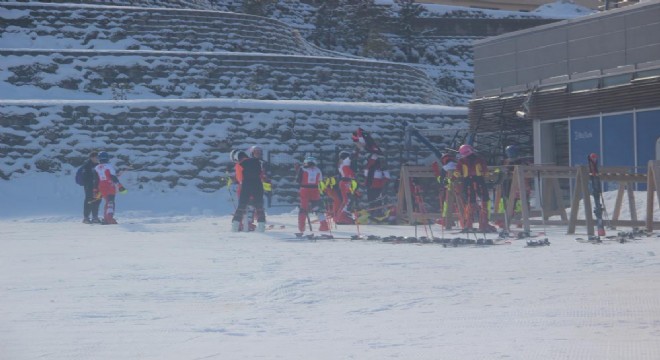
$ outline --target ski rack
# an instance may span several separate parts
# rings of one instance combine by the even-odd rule
[[[415,212],[413,204],[415,204],[411,189],[411,178],[431,178],[435,179],[435,175],[430,166],[423,166],[403,165],[401,169],[399,187],[397,198],[397,223],[403,223],[407,221],[408,224],[412,225],[430,220],[434,221],[442,217],[442,213],[429,213]]]
[[[510,220],[514,214],[516,201],[520,199],[523,229],[531,234],[531,225],[568,225],[567,234],[574,234],[577,225],[587,226],[588,235],[594,235],[594,222],[591,195],[588,188],[589,176],[587,166],[523,165],[516,165],[512,174],[504,174],[511,177],[510,197],[505,204],[505,210]],[[606,220],[608,226],[646,227],[647,232],[652,232],[654,228],[660,228],[660,221],[653,221],[654,199],[660,204],[660,160],[650,160],[647,173],[628,173],[624,167],[602,167],[599,173],[601,181],[618,183],[618,191],[614,209],[610,218]],[[441,213],[423,213],[414,211],[414,201],[410,186],[412,178],[436,178],[430,166],[402,165],[397,200],[397,222],[412,225],[443,218],[446,224],[450,224],[455,220],[453,211],[447,211],[444,217]],[[634,183],[644,183],[647,187],[647,199],[646,220],[637,219],[633,187]],[[535,181],[535,188],[540,189],[541,203],[544,209],[539,213],[530,209],[527,192],[527,184],[531,181]],[[559,179],[565,179],[575,183],[570,206],[570,219],[567,215],[566,207],[559,184]],[[459,215],[463,213],[462,198],[452,191],[448,199],[448,209],[456,208]],[[627,193],[631,220],[620,219],[624,193]],[[496,195],[493,203],[498,205],[503,189],[502,183],[495,186]],[[585,220],[578,220],[580,200],[584,201]],[[549,220],[550,216],[560,216],[561,220]],[[542,216],[543,220],[531,220],[536,216]],[[496,210],[491,217],[498,215]]]
[[[505,205],[505,211],[510,220],[514,214],[516,201],[520,199],[521,209],[521,220],[525,232],[531,232],[531,225],[551,224],[552,225],[567,225],[568,221],[558,180],[561,179],[575,179],[576,167],[549,165],[516,165],[511,175],[510,196]],[[541,192],[537,191],[537,196],[541,197],[543,208],[540,214],[533,214],[529,204],[527,184],[529,184],[530,180],[534,181],[536,190],[541,189]],[[550,221],[549,216],[558,215],[562,218],[560,221]],[[530,218],[538,215],[542,216],[542,220],[531,220]]]
[[[397,223],[405,223],[412,225],[428,222],[429,219],[434,222],[438,219],[442,218],[445,224],[453,224],[455,220],[459,220],[460,216],[464,213],[464,204],[460,194],[453,190],[448,190],[447,207],[447,211],[444,215],[440,213],[418,212],[414,211],[414,200],[411,188],[412,179],[417,178],[436,178],[435,174],[430,166],[407,165],[403,165],[401,169],[399,187],[397,197]],[[502,194],[502,183],[501,181],[495,185],[495,190],[496,194]],[[504,171],[504,167],[498,166],[489,166],[489,170],[499,168],[500,170],[499,174]],[[445,227],[451,230],[451,225]],[[491,171],[492,175],[497,172]]]
[[[629,173],[627,168],[617,167],[606,167],[599,170],[600,181],[618,182],[618,191],[612,218],[605,220],[612,229],[618,226],[645,227],[649,233],[653,231],[654,226],[660,225],[660,222],[653,221],[654,198],[652,193],[656,192],[660,204],[660,161],[650,160],[647,173]],[[588,235],[594,235],[594,222],[591,199],[588,186],[589,180],[589,170],[586,165],[577,167],[576,186],[571,205],[571,215],[567,234],[574,234],[576,225],[586,225]],[[647,199],[646,220],[638,220],[635,203],[633,187],[634,183],[647,183]],[[619,220],[624,192],[628,194],[628,202],[631,220]],[[585,220],[577,220],[580,199],[584,201]]]

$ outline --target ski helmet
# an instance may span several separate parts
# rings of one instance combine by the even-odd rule
[[[263,154],[263,150],[260,146],[256,145],[254,145],[249,148],[247,152],[250,157],[252,157],[261,158]]]
[[[342,161],[343,160],[347,158],[350,157],[350,153],[347,151],[342,151],[339,153],[339,157]]]
[[[506,147],[505,150],[506,157],[510,159],[514,159],[518,157],[518,147],[515,145],[510,145]]]
[[[108,153],[104,151],[100,151],[98,155],[98,159],[100,163],[106,163],[108,162],[110,157]]]
[[[303,162],[304,166],[305,165],[311,164],[316,165],[317,161],[315,157],[313,156],[306,156]]]
[[[474,151],[471,145],[467,144],[466,144],[459,146],[459,153],[462,157],[466,157],[474,153]]]
[[[241,150],[235,150],[234,157],[236,159],[235,162],[240,162],[243,158],[247,158],[249,157],[245,151]]]
[[[229,155],[231,161],[233,162],[237,162],[236,153],[238,151],[234,149],[233,151],[232,149]]]

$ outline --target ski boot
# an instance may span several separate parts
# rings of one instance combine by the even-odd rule
[[[236,221],[233,221],[232,224],[231,231],[234,232],[239,232],[240,230],[240,222]]]
[[[266,226],[264,222],[258,222],[256,227],[256,231],[259,232],[265,232]]]

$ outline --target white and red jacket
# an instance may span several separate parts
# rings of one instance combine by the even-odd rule
[[[117,173],[113,165],[109,163],[101,163],[96,166],[95,170],[98,177],[98,190],[102,196],[112,195],[116,194],[116,185],[114,185],[118,183]]]
[[[367,184],[369,188],[380,189],[384,188],[387,183],[390,179],[390,175],[388,171],[385,171],[381,169],[373,169],[373,176],[371,179],[370,184]],[[365,178],[369,178],[369,169],[365,169],[364,174]]]
[[[323,179],[322,172],[318,167],[314,166],[304,167],[300,168],[297,178],[298,183],[299,183],[301,188],[309,188],[318,189],[318,185]]]
[[[308,211],[310,207],[310,202],[320,200],[320,195],[319,184],[323,179],[321,170],[315,166],[310,166],[308,167],[303,167],[298,170],[297,180],[300,185],[299,194],[300,192],[301,209]],[[302,225],[304,229],[304,217]]]
[[[340,174],[341,178],[341,180],[350,180],[355,179],[355,174],[351,167],[350,168],[351,162],[350,156],[340,162],[338,170]]]

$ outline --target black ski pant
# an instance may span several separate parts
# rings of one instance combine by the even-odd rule
[[[98,218],[99,209],[101,201],[94,198],[94,190],[93,186],[87,186],[87,185],[83,187],[85,192],[84,205],[84,218],[89,219],[90,215],[94,218]]]
[[[232,221],[241,222],[246,211],[247,206],[251,205],[255,207],[256,216],[257,222],[265,222],[265,220],[263,185],[259,183],[259,187],[253,186],[242,186],[238,202],[238,205],[234,214]]]
[[[367,188],[367,199],[369,204],[368,207],[370,208],[379,207],[384,204],[383,198],[381,197],[384,189],[382,188]],[[371,216],[382,216],[383,211],[382,207],[369,212]]]

